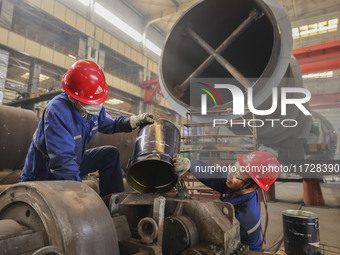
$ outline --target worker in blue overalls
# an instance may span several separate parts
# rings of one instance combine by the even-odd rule
[[[62,180],[81,181],[80,177],[99,170],[99,184],[100,196],[124,191],[120,161],[118,148],[112,146],[104,146],[86,150],[86,146],[96,132],[111,134],[119,132],[130,132],[135,128],[146,123],[153,123],[154,115],[146,113],[130,117],[112,117],[105,109],[102,104],[107,99],[109,92],[103,71],[97,64],[89,60],[79,60],[72,65],[62,78],[62,85],[65,91],[51,100],[44,111],[38,126],[33,136],[33,140],[28,152],[20,180],[21,181]]]
[[[256,151],[244,156],[238,154],[237,161],[225,178],[202,178],[198,176],[195,177],[207,186],[219,192],[221,201],[233,204],[235,211],[235,216],[240,224],[241,243],[248,245],[251,251],[261,251],[262,246],[261,229],[261,224],[258,189],[259,187],[268,192],[270,186],[277,178],[280,172],[280,166],[278,161],[272,154],[261,151]],[[190,173],[195,176],[195,166],[207,166],[209,165],[201,161],[187,159],[178,154],[173,157],[174,171],[181,175],[190,169]]]

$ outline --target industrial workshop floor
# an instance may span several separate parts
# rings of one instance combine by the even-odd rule
[[[276,182],[276,197],[277,201],[268,203],[269,220],[267,234],[267,241],[264,247],[265,251],[269,251],[273,252],[275,248],[279,246],[283,248],[285,244],[279,242],[283,236],[282,211],[289,209],[299,209],[316,213],[318,216],[320,224],[320,243],[325,245],[320,247],[325,249],[322,250],[322,254],[340,254],[340,180],[330,182],[322,183],[321,187],[326,206],[322,207],[303,206],[303,190],[302,183]],[[262,223],[264,226],[265,218],[265,210],[263,204],[261,210]],[[333,248],[335,247],[339,247],[339,249]]]

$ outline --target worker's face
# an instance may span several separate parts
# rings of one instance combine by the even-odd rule
[[[244,183],[249,177],[250,176],[246,173],[241,171],[240,166],[240,165],[237,161],[232,169],[232,171],[228,174],[228,178],[226,180],[226,186],[232,190],[237,190],[242,187],[242,186]]]
[[[74,99],[75,98],[69,97],[70,101],[72,101],[74,104],[76,108],[80,113],[80,114],[84,116],[85,114],[89,114],[98,116],[102,108],[102,104],[96,105],[90,105],[86,104]]]

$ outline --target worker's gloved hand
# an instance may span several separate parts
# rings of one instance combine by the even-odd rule
[[[144,124],[150,123],[154,123],[155,119],[155,116],[151,113],[142,113],[142,114],[135,116],[131,116],[130,119],[130,124],[132,129],[134,129]]]
[[[174,166],[173,169],[174,173],[178,175],[179,176],[181,176],[189,170],[191,166],[191,163],[189,159],[185,158],[181,155],[179,154],[175,154],[172,159],[172,162]]]

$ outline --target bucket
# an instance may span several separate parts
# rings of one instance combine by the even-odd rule
[[[317,214],[311,212],[298,210],[286,210],[282,212],[283,218],[284,244],[286,255],[321,255],[319,245],[320,241],[319,232],[319,222]]]
[[[139,131],[137,135],[133,155],[129,162],[126,179],[129,185],[135,190],[141,193],[165,193],[170,191],[174,187],[179,177],[173,173],[172,156],[180,152],[180,132],[174,124],[168,120],[160,119],[151,124],[143,126]]]

